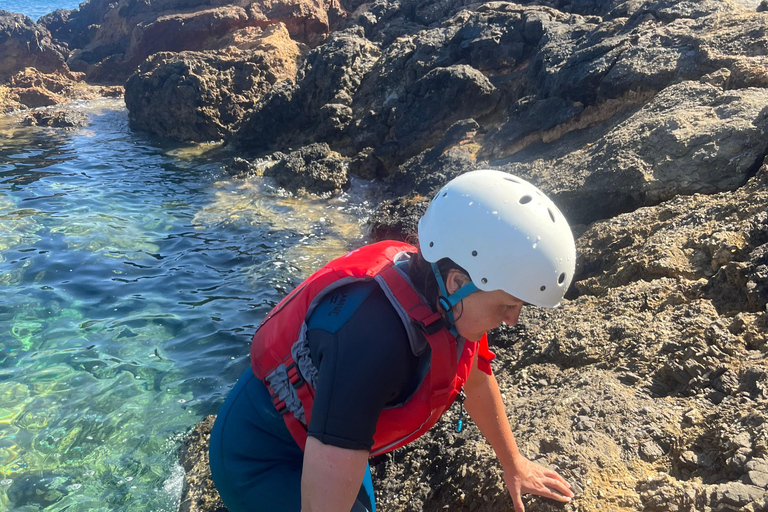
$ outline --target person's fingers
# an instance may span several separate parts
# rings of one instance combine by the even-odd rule
[[[521,489],[516,485],[508,485],[508,490],[512,499],[515,512],[524,512],[524,506],[522,500],[522,496]]]
[[[551,490],[562,495],[567,498],[573,498],[573,493],[570,489],[565,482],[557,479],[551,479],[547,481],[546,486]]]
[[[563,483],[566,487],[570,488],[570,484],[559,474],[556,472],[552,470],[547,469],[544,474],[546,476],[550,478],[553,478]]]
[[[525,512],[525,510],[520,493],[516,493],[518,494],[516,496],[512,496],[515,512]]]

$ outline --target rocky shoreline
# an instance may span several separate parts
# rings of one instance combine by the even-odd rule
[[[33,109],[87,97],[124,93],[132,128],[186,141],[224,140],[233,153],[232,175],[265,174],[293,193],[334,194],[350,187],[349,174],[379,182],[388,195],[371,220],[371,240],[409,236],[436,187],[467,169],[489,166],[523,176],[551,194],[574,226],[579,257],[574,284],[563,307],[553,311],[526,309],[517,328],[494,331],[495,369],[520,446],[528,456],[556,468],[573,483],[578,497],[567,506],[529,497],[527,511],[768,511],[768,2],[713,0],[548,0],[513,3],[454,0],[281,0],[274,2],[207,0],[91,0],[74,11],[57,11],[38,20],[0,11],[0,112],[27,112],[27,124],[78,123],[77,119]],[[371,463],[380,511],[502,511],[512,507],[492,453],[473,426],[457,435],[450,415],[421,441]],[[186,474],[182,511],[224,510],[209,481],[205,452],[210,420],[199,425],[181,451]]]

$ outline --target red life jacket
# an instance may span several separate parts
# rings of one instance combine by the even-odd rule
[[[251,363],[254,375],[266,383],[276,408],[283,416],[290,432],[300,447],[304,449],[313,404],[314,390],[299,370],[297,347],[306,347],[306,321],[323,296],[341,286],[357,281],[376,280],[402,318],[412,322],[421,329],[431,349],[431,358],[428,372],[417,389],[408,400],[397,406],[385,408],[378,419],[371,456],[382,454],[402,446],[416,439],[428,431],[451,405],[467,379],[479,344],[483,345],[481,351],[488,355],[485,335],[480,342],[465,341],[460,358],[457,354],[457,340],[446,327],[439,313],[434,313],[423,301],[394,263],[395,256],[404,252],[416,252],[416,247],[400,242],[385,241],[363,247],[328,263],[303,282],[280,302],[264,319],[254,335],[251,351]]]

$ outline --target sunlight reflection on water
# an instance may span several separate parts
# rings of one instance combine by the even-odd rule
[[[176,510],[182,484],[175,452],[181,435],[205,415],[214,412],[247,364],[249,340],[258,321],[281,296],[321,264],[361,243],[369,204],[367,187],[356,182],[352,194],[330,199],[293,198],[261,178],[229,179],[222,169],[223,151],[217,145],[174,146],[128,130],[125,109],[117,99],[79,104],[92,118],[89,128],[68,132],[17,126],[6,119],[0,120],[0,276],[0,510]]]

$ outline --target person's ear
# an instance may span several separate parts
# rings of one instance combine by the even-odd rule
[[[470,282],[470,278],[465,274],[455,269],[451,269],[448,273],[446,280],[446,290],[448,291],[449,295],[454,293],[464,286]]]

